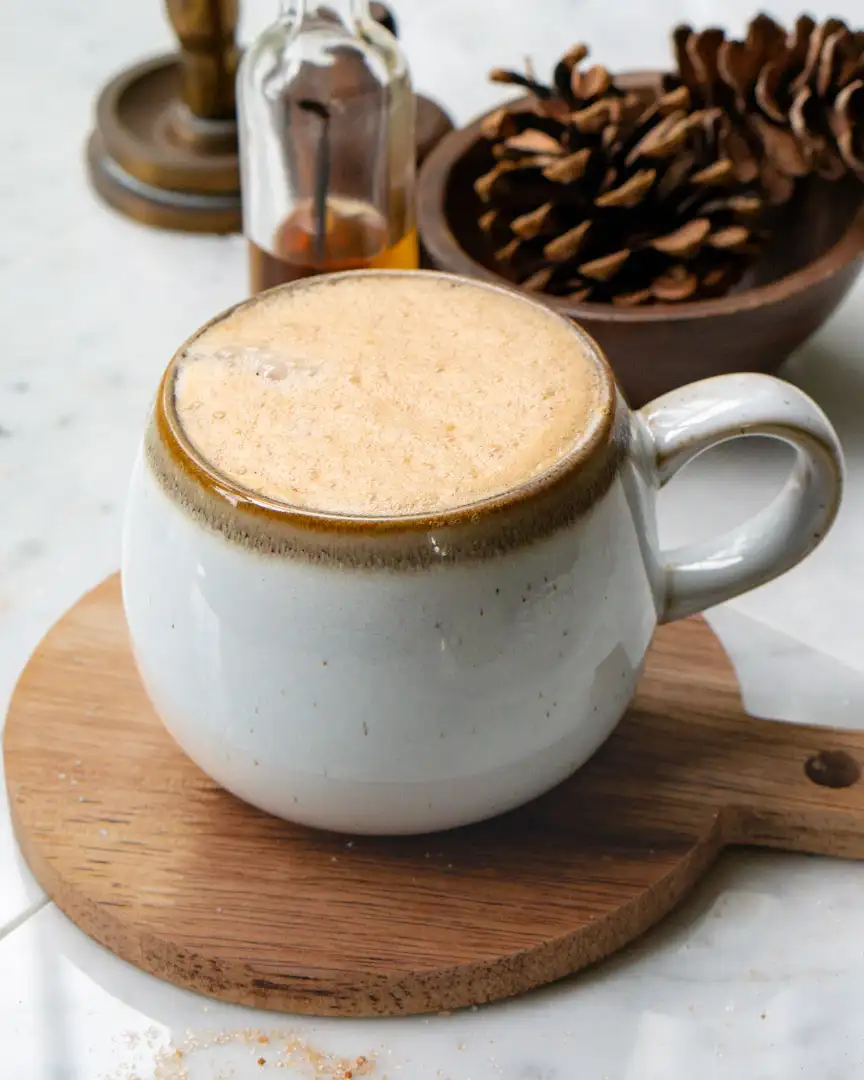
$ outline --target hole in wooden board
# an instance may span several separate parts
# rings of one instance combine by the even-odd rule
[[[856,760],[850,756],[847,752],[839,750],[820,752],[808,759],[805,765],[805,772],[809,779],[818,785],[833,788],[841,788],[848,787],[855,783],[861,776],[861,768]]]

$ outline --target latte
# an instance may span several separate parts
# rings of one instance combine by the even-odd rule
[[[369,274],[317,279],[306,285],[262,295],[205,328],[189,345],[175,367],[174,402],[179,423],[196,453],[214,469],[243,488],[284,504],[314,511],[360,516],[387,516],[442,512],[504,493],[544,473],[575,448],[597,412],[602,390],[598,366],[588,344],[565,322],[539,306],[494,289],[441,276]]]

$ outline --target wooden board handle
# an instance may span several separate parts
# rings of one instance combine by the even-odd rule
[[[650,781],[652,803],[664,807],[668,824],[680,827],[691,820],[701,805],[719,824],[720,843],[753,845],[864,860],[864,731],[773,721],[749,716],[744,709],[734,671],[719,641],[710,634],[678,632],[684,623],[662,628],[655,637],[634,707],[638,717],[632,730],[626,722],[611,741],[616,748],[615,773],[641,776],[643,792]]]
[[[753,720],[759,731],[748,739],[748,749],[757,746],[759,752],[742,755],[736,778],[737,793],[730,801],[724,820],[724,837],[729,843],[750,844],[805,853],[864,859],[864,783],[861,778],[864,761],[864,731],[850,731],[831,728]]]

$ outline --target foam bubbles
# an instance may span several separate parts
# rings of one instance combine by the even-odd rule
[[[289,375],[289,365],[285,360],[274,359],[263,364],[258,369],[261,376],[273,382],[283,381]]]
[[[257,346],[239,344],[230,348],[223,347],[212,353],[212,358],[219,361],[228,370],[234,370],[239,365],[256,376],[272,383],[280,383],[297,376],[311,376],[317,374],[322,365],[318,361],[283,350],[264,348]],[[200,349],[188,358],[199,360],[207,357],[207,353]]]
[[[174,393],[178,416],[191,443],[210,464],[243,487],[279,501],[325,511],[379,515],[436,511],[462,505],[510,488],[549,468],[573,444],[597,403],[597,374],[567,324],[543,310],[478,287],[444,287],[431,278],[357,278],[259,299],[205,329],[179,364]]]

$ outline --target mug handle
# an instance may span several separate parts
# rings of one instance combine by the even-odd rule
[[[702,380],[661,396],[634,414],[645,438],[644,447],[658,488],[662,487],[687,463],[706,449],[731,439],[749,436],[767,436],[786,442],[796,450],[795,462],[787,483],[771,503],[739,527],[711,540],[692,544],[660,554],[662,605],[658,620],[666,622],[694,614],[769,581],[796,565],[818,545],[837,516],[843,484],[843,459],[838,437],[823,412],[809,397],[791,384],[763,374],[741,373]]]

